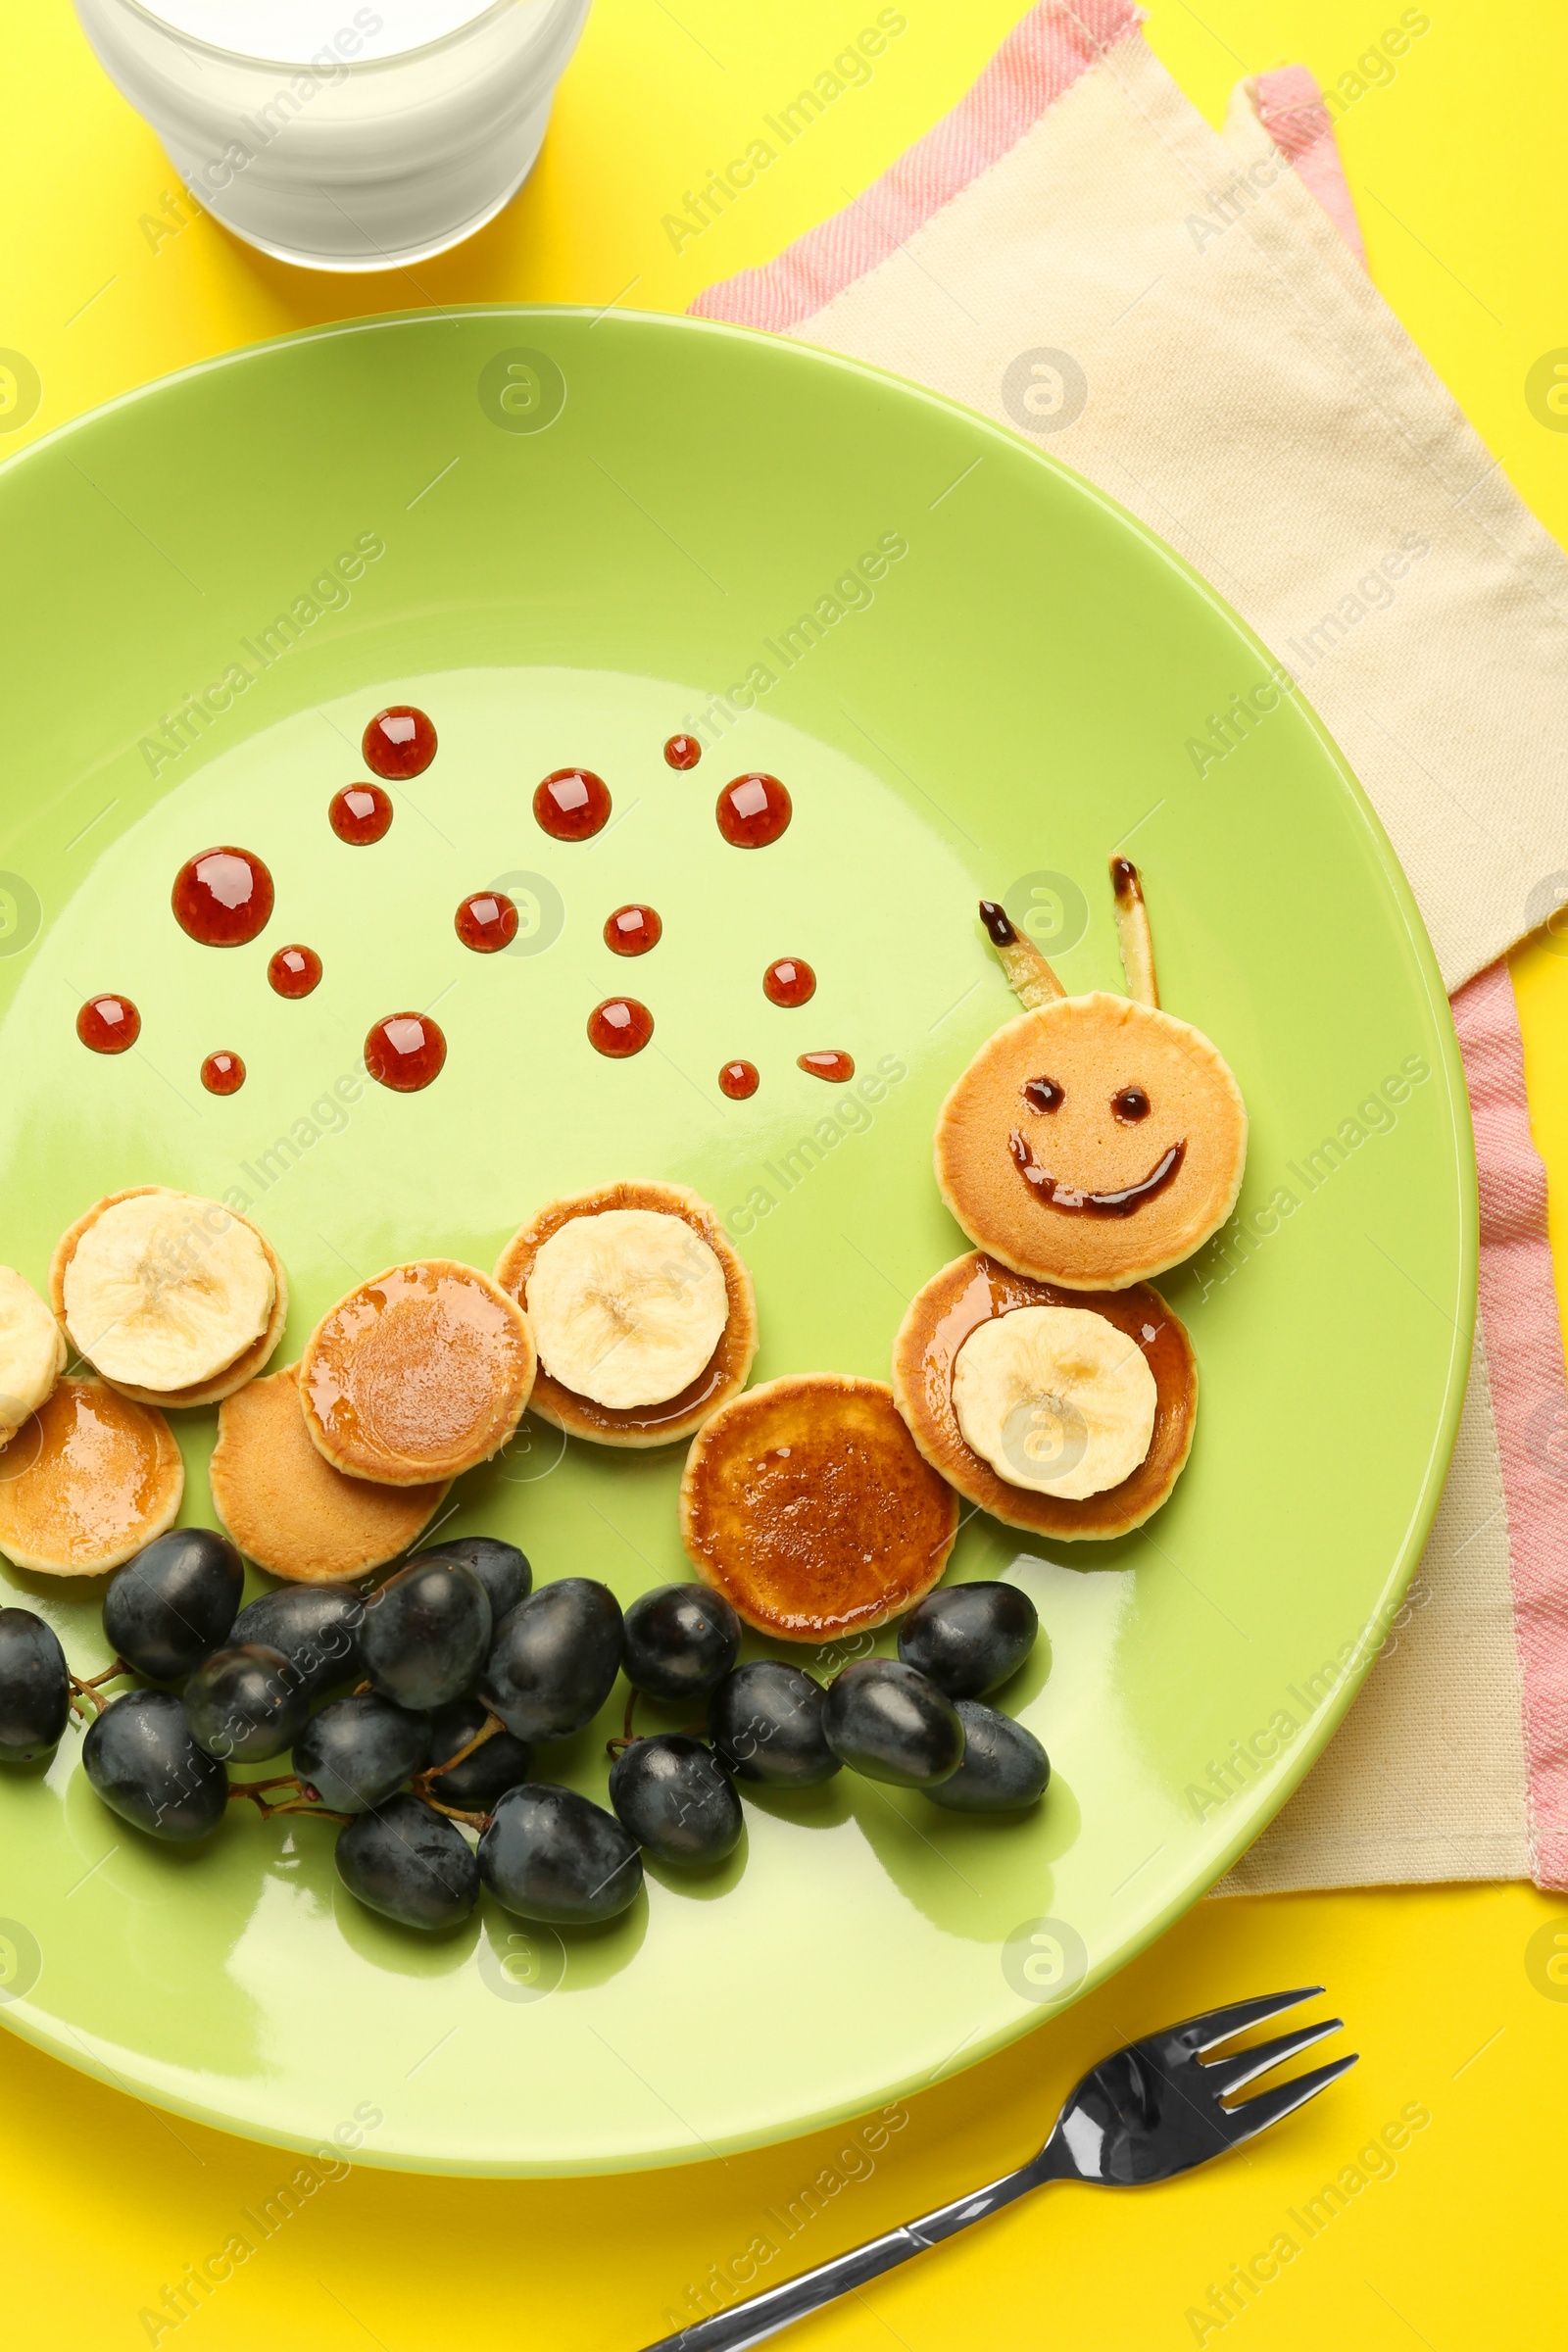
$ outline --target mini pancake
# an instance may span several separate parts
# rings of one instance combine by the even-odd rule
[[[609,1445],[642,1448],[691,1437],[711,1414],[743,1389],[758,1348],[758,1323],[753,1281],[711,1207],[688,1188],[659,1183],[618,1182],[552,1201],[513,1237],[496,1264],[495,1279],[525,1310],[528,1274],[543,1244],[569,1219],[619,1209],[642,1209],[680,1217],[713,1251],[724,1273],[729,1316],[712,1355],[701,1374],[676,1396],[661,1403],[635,1408],[609,1408],[562,1385],[541,1364],[530,1400],[530,1411],[568,1434]]]
[[[329,1464],[351,1477],[396,1487],[422,1486],[450,1479],[491,1457],[509,1440],[527,1402],[537,1360],[528,1323],[518,1304],[480,1270],[449,1259],[433,1258],[396,1265],[358,1287],[328,1311],[308,1341],[298,1373],[307,1433]]]
[[[1054,1287],[1021,1277],[983,1253],[971,1252],[947,1265],[914,1297],[894,1343],[893,1395],[920,1453],[958,1493],[1008,1526],[1068,1540],[1105,1540],[1126,1534],[1147,1520],[1166,1500],[1189,1456],[1196,1423],[1198,1374],[1187,1333],[1156,1291],[1140,1284],[1099,1294]],[[1043,1305],[1089,1308],[1137,1342],[1155,1381],[1156,1400],[1152,1437],[1143,1462],[1119,1485],[1077,1501],[1011,1485],[965,1442],[953,1405],[953,1366],[962,1345],[983,1322],[1017,1308]]]
[[[939,1581],[955,1541],[958,1518],[957,1497],[918,1453],[884,1383],[827,1374],[788,1376],[760,1385],[713,1413],[693,1443],[681,1485],[682,1543],[703,1580],[724,1594],[748,1625],[784,1641],[823,1642],[853,1630],[872,1629],[906,1611]]]
[[[280,1341],[288,1311],[289,1297],[286,1271],[264,1233],[236,1211],[224,1210],[257,1235],[273,1276],[274,1295],[271,1309],[262,1333],[226,1367],[209,1381],[162,1393],[123,1382],[107,1381],[109,1385],[133,1400],[163,1409],[183,1409],[221,1401],[259,1374]],[[79,1240],[105,1210],[126,1200],[174,1188],[131,1187],[103,1198],[65,1231],[56,1247],[49,1270],[49,1301],[65,1329],[65,1275]]]
[[[95,1576],[119,1567],[172,1525],[180,1507],[185,1473],[179,1449],[162,1413],[131,1401],[97,1380],[65,1379],[0,1453],[0,1548],[18,1567],[60,1576]]]
[[[1224,1223],[1240,1195],[1249,1122],[1237,1082],[1215,1047],[1197,1030],[1148,1003],[1098,992],[1048,1003],[1011,1020],[985,1043],[947,1098],[936,1126],[935,1168],[942,1197],[970,1240],[1015,1272],[1074,1290],[1115,1290],[1182,1262]]]
[[[16,1269],[0,1266],[0,1447],[5,1445],[27,1418],[42,1407],[67,1367],[68,1353],[66,1336],[46,1303]]]
[[[313,1443],[302,1412],[297,1364],[247,1385],[220,1405],[209,1478],[216,1510],[236,1546],[270,1573],[292,1582],[327,1584],[350,1581],[397,1557],[425,1530],[448,1489],[445,1481],[416,1486],[379,1486],[334,1469]]]

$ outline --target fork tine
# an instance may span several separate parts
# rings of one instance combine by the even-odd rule
[[[1303,2106],[1357,2062],[1358,2053],[1353,2053],[1314,2070],[1286,2084],[1261,2093],[1232,2109],[1221,2110],[1234,2128],[1228,2139],[1232,2147],[1240,2146]]]
[[[1343,2028],[1344,2020],[1336,2018],[1311,2025],[1246,2049],[1232,2058],[1210,2061],[1203,2069],[1217,2095],[1225,2098]]]
[[[1321,1993],[1325,1988],[1319,1984],[1279,1993],[1239,2001],[1185,2021],[1158,2038],[1176,2040],[1193,2055],[1201,2056],[1216,2046]]]

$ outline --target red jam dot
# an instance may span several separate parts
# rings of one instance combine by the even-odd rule
[[[320,956],[309,947],[296,944],[279,949],[270,958],[268,968],[268,979],[274,992],[287,999],[296,1000],[309,996],[323,976]]]
[[[218,1052],[206,1057],[201,1066],[201,1081],[207,1092],[220,1097],[233,1095],[244,1084],[246,1073],[245,1063],[240,1056],[226,1052]]]
[[[214,947],[231,947],[250,943],[264,929],[271,913],[274,898],[272,879],[265,863],[251,853],[232,847],[216,847],[188,860],[178,871],[172,895],[172,910],[180,926],[195,942]]]
[[[764,973],[762,983],[765,996],[773,1004],[785,1007],[797,1007],[806,1004],[815,994],[816,980],[812,966],[799,958],[783,958],[772,963]]]
[[[747,1100],[757,1092],[760,1082],[759,1073],[755,1065],[745,1059],[737,1059],[725,1064],[719,1074],[719,1089],[729,1100]]]
[[[615,954],[627,956],[642,956],[657,946],[662,934],[662,918],[653,908],[629,904],[617,909],[606,920],[603,933],[605,943]]]
[[[644,1004],[633,999],[612,999],[602,1002],[589,1016],[586,1033],[595,1050],[611,1058],[626,1058],[644,1050],[655,1030],[653,1016]]]
[[[352,846],[367,846],[382,839],[392,825],[394,809],[390,797],[378,784],[358,783],[336,792],[329,805],[329,821],[336,837]]]
[[[412,707],[396,706],[380,711],[368,725],[361,745],[365,760],[376,775],[389,780],[401,780],[418,775],[432,762],[437,751],[437,734],[427,714]]]
[[[585,841],[603,829],[612,811],[612,796],[602,779],[591,771],[573,768],[554,772],[542,781],[533,795],[533,813],[541,828],[554,839],[569,842]]]
[[[80,1043],[96,1053],[113,1055],[125,1052],[135,1043],[140,1032],[141,1020],[136,1006],[126,998],[105,995],[86,1001],[76,1015],[76,1032]]]
[[[801,1054],[798,1058],[798,1065],[802,1070],[831,1083],[844,1083],[853,1077],[856,1065],[850,1054],[835,1050]]]
[[[733,847],[753,849],[770,845],[784,833],[792,816],[792,804],[787,790],[776,778],[760,772],[736,778],[719,794],[715,813],[721,835]]]
[[[457,935],[465,946],[476,953],[492,954],[504,949],[514,939],[518,926],[518,912],[514,901],[499,892],[483,892],[466,897],[459,906],[454,919]]]
[[[685,733],[679,733],[669,738],[663,748],[663,759],[672,769],[684,772],[696,767],[702,756],[702,747],[697,739]]]
[[[366,1037],[365,1063],[370,1077],[391,1090],[409,1094],[427,1087],[439,1073],[446,1057],[446,1042],[442,1030],[428,1015],[407,1012],[388,1016],[374,1025]]]

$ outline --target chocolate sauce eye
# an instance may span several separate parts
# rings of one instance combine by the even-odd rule
[[[1021,1091],[1026,1102],[1035,1109],[1042,1112],[1054,1112],[1058,1109],[1065,1098],[1065,1089],[1055,1080],[1048,1076],[1040,1076],[1026,1082]]]
[[[1147,1094],[1138,1086],[1127,1086],[1113,1096],[1111,1107],[1118,1121],[1129,1124],[1136,1123],[1149,1115],[1152,1106]]]

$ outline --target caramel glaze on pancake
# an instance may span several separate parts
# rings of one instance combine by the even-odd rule
[[[1196,1422],[1198,1374],[1187,1333],[1157,1293],[1144,1284],[1102,1293],[1054,1287],[1014,1274],[995,1259],[973,1251],[942,1268],[913,1298],[894,1343],[893,1395],[921,1454],[957,1492],[1008,1526],[1064,1539],[1102,1540],[1121,1536],[1142,1524],[1165,1501],[1189,1455]],[[1143,1463],[1117,1486],[1079,1501],[1011,1485],[967,1444],[957,1422],[952,1396],[955,1358],[969,1334],[992,1317],[1035,1305],[1074,1307],[1098,1313],[1139,1344],[1156,1383],[1153,1434]]]
[[[286,1273],[266,1236],[246,1218],[238,1217],[257,1235],[275,1280],[273,1303],[267,1324],[255,1341],[229,1365],[207,1381],[164,1393],[111,1380],[107,1384],[136,1401],[164,1409],[182,1409],[221,1401],[258,1375],[281,1339],[288,1308],[289,1297]],[[56,1246],[49,1270],[49,1301],[64,1330],[64,1277],[80,1239],[106,1209],[127,1199],[175,1189],[141,1185],[107,1195],[69,1227]]]
[[[710,1362],[692,1383],[671,1398],[641,1408],[610,1408],[564,1387],[541,1363],[530,1399],[530,1411],[569,1434],[599,1443],[644,1448],[692,1436],[716,1409],[742,1391],[759,1344],[753,1281],[710,1206],[690,1189],[665,1184],[624,1181],[554,1200],[511,1239],[495,1269],[496,1282],[526,1310],[526,1283],[539,1250],[554,1233],[572,1218],[619,1209],[642,1209],[680,1217],[712,1250],[724,1273],[728,1312],[726,1323]]]
[[[172,1525],[180,1506],[184,1464],[171,1430],[159,1412],[137,1404],[97,1380],[65,1379],[0,1453],[0,1548],[19,1567],[61,1576],[94,1576],[120,1566]]]
[[[298,1372],[308,1435],[328,1462],[351,1477],[407,1488],[451,1478],[490,1458],[509,1440],[528,1400],[537,1363],[527,1320],[517,1304],[479,1270],[449,1259],[431,1257],[391,1267],[341,1298],[311,1334]]]
[[[853,1630],[873,1629],[909,1608],[939,1580],[957,1532],[957,1498],[918,1454],[884,1383],[825,1373],[782,1377],[738,1396],[710,1419],[692,1445],[681,1488],[681,1540],[703,1579],[726,1595],[744,1620],[759,1631],[792,1642],[824,1642]]]
[[[335,1470],[312,1442],[301,1405],[297,1364],[251,1383],[220,1406],[217,1443],[210,1463],[211,1492],[218,1514],[235,1544],[269,1573],[296,1583],[332,1583],[353,1580],[398,1556],[423,1532],[448,1489],[445,1481],[418,1486],[379,1486]]]
[[[1046,1004],[1009,1021],[981,1047],[943,1103],[935,1134],[935,1176],[947,1204],[972,1243],[1024,1276],[1077,1290],[1112,1290],[1156,1275],[1186,1258],[1217,1230],[1234,1208],[1244,1171],[1249,1121],[1239,1088],[1218,1051],[1200,1031],[1149,1004],[1098,991]],[[1135,1096],[1143,1105],[1129,1117],[1123,1106]]]

